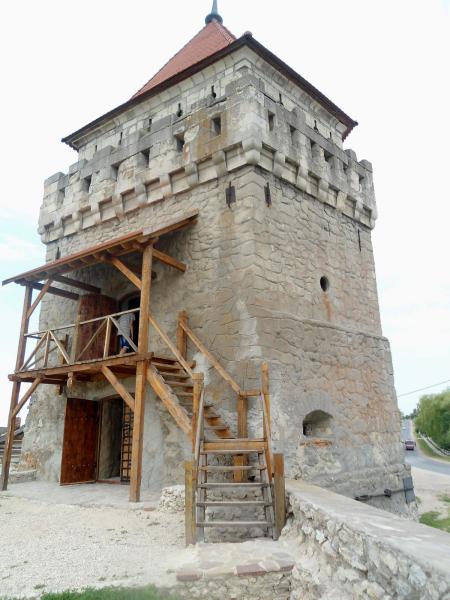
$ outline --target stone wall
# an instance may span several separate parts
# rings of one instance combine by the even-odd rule
[[[291,600],[331,600],[336,598],[369,600],[450,600],[450,536],[438,530],[391,515],[385,512],[303,482],[288,482],[290,516],[282,538],[293,540],[298,544],[295,554],[296,566],[293,571]]]

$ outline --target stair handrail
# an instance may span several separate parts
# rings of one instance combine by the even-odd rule
[[[240,387],[226,370],[222,366],[184,321],[180,320],[179,325],[197,348],[206,358],[209,363],[214,367],[221,376],[232,388],[237,394],[241,394],[242,392]]]
[[[171,341],[166,333],[156,321],[152,313],[149,313],[149,321],[160,337],[165,343],[175,357],[178,362],[179,362],[190,377],[193,378],[194,374],[190,366],[183,356],[180,353],[176,347]]]
[[[262,392],[260,395],[260,400],[262,405],[263,421],[263,435],[264,439],[267,444],[266,457],[269,479],[271,482],[273,473],[273,456],[271,444],[271,433],[270,422],[269,422],[266,404],[267,399]]]

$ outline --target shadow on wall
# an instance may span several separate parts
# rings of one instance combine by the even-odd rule
[[[332,435],[332,423],[333,417],[329,414],[321,410],[315,410],[306,415],[303,421],[303,435],[306,437],[328,437]]]

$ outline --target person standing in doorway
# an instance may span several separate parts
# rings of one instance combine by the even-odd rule
[[[122,355],[130,351],[133,351],[133,349],[126,337],[126,336],[133,341],[133,334],[135,317],[135,313],[127,313],[121,315],[118,320],[119,330],[118,328],[119,348],[119,354]]]

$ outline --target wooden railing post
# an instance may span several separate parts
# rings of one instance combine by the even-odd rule
[[[11,395],[10,409],[9,413],[7,437],[4,449],[1,477],[1,490],[4,491],[7,489],[11,459],[15,428],[15,416],[14,412],[18,403],[20,391],[20,382],[14,382]],[[15,371],[19,371],[24,362],[26,347],[26,334],[28,333],[29,319],[28,315],[32,300],[32,294],[33,290],[31,286],[26,286],[25,291],[22,316],[17,354],[16,358]]]
[[[194,461],[186,461],[185,464],[185,532],[186,546],[195,545],[197,540],[196,539],[196,492],[197,470]]]
[[[273,455],[274,471],[274,489],[275,511],[275,525],[277,537],[278,538],[286,522],[286,499],[285,486],[284,463],[284,455],[277,453]]]
[[[204,373],[193,373],[193,403],[192,426],[192,441],[193,451],[195,451],[198,418],[199,414],[199,406],[201,394],[203,389],[204,381]]]
[[[238,394],[237,399],[237,432],[238,438],[248,438],[248,398],[242,394]],[[233,462],[234,466],[246,466],[248,462],[247,455],[238,455],[234,457]],[[244,482],[246,479],[246,470],[236,471],[235,470],[233,478],[235,482]]]
[[[187,311],[181,311],[178,316],[177,339],[177,347],[179,352],[181,356],[185,359],[187,358],[187,336],[185,330],[182,325],[187,325],[188,320]]]

